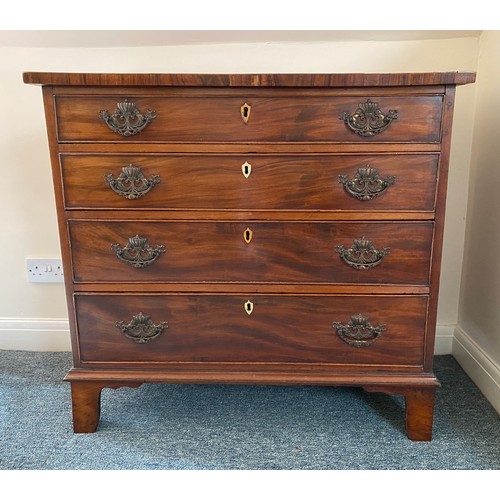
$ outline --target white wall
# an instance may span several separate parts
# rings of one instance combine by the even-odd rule
[[[500,112],[499,86],[500,78],[500,31],[485,32],[481,37],[477,81],[477,103],[474,126],[465,251],[458,322],[453,349],[453,354],[500,412],[500,194],[500,130],[496,122]]]
[[[3,241],[0,267],[0,348],[52,350],[70,348],[65,328],[66,308],[62,284],[31,284],[26,281],[25,257],[59,257],[59,247],[41,94],[40,88],[22,84],[22,71],[125,72],[276,72],[399,72],[476,70],[480,39],[474,36],[450,39],[371,41],[355,41],[350,37],[345,41],[312,41],[309,37],[307,42],[294,41],[237,43],[233,40],[223,43],[138,47],[83,48],[72,42],[72,48],[39,48],[32,46],[22,37],[22,48],[13,41],[9,42],[9,33],[3,32],[0,41],[0,89],[3,124],[0,140],[2,187],[0,229]],[[439,310],[437,352],[451,352],[452,333],[457,320],[463,245],[475,96],[475,85],[458,87],[453,138]]]

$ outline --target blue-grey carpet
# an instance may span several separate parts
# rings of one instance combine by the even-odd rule
[[[404,431],[404,402],[402,397],[371,393],[354,388],[197,385],[161,385],[145,384],[137,389],[103,390],[101,421],[95,434],[73,434],[71,424],[70,385],[61,381],[71,364],[70,354],[11,351],[0,351],[0,470],[159,469],[165,470],[296,469],[334,470],[351,469],[440,469],[500,470],[500,417],[451,356],[437,356],[435,362],[435,371],[442,384],[437,394],[433,442],[427,443],[408,441]]]

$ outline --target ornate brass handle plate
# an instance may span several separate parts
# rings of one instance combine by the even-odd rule
[[[363,236],[362,238],[353,240],[353,244],[349,249],[345,249],[342,245],[336,247],[336,252],[340,254],[341,258],[350,266],[358,270],[366,270],[374,267],[378,265],[386,255],[390,254],[390,247],[385,247],[380,250],[376,250],[371,241],[367,239]]]
[[[342,340],[353,347],[368,347],[379,338],[382,332],[386,329],[386,325],[381,324],[374,328],[368,320],[370,319],[359,313],[351,317],[350,321],[345,326],[340,322],[333,322],[333,327],[337,329],[337,333]]]
[[[120,260],[135,268],[142,268],[152,264],[161,254],[165,252],[165,247],[162,245],[158,245],[154,248],[149,245],[147,239],[136,235],[135,237],[129,238],[127,245],[123,248],[118,244],[113,244],[112,249]]]
[[[101,110],[99,113],[99,118],[104,121],[113,132],[126,137],[133,136],[144,130],[156,117],[155,111],[147,110],[144,114],[137,108],[135,103],[129,102],[126,100],[123,102],[117,103],[115,111],[111,114],[106,110]]]
[[[350,195],[361,201],[367,201],[375,198],[385,193],[389,186],[395,185],[396,179],[394,176],[389,176],[384,180],[381,179],[379,173],[376,168],[371,167],[368,165],[358,169],[356,174],[351,181],[346,175],[339,175],[339,182]]]
[[[106,182],[114,192],[129,200],[138,199],[146,194],[156,185],[160,182],[160,176],[156,174],[152,175],[149,180],[146,178],[139,167],[132,164],[122,168],[120,175],[115,179],[112,174],[105,174],[105,180]]]
[[[160,322],[159,324],[155,325],[148,315],[144,315],[141,311],[138,315],[134,315],[131,321],[127,324],[123,321],[116,322],[116,325],[125,337],[139,344],[147,343],[157,338],[162,332],[168,326],[166,322]]]
[[[359,103],[358,108],[351,114],[345,112],[341,114],[340,119],[344,121],[351,131],[359,135],[365,137],[373,136],[380,133],[386,129],[392,122],[398,118],[398,110],[389,110],[385,115],[380,109],[378,103],[373,102],[369,99],[364,103]]]

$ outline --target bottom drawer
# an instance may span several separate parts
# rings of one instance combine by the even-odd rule
[[[75,298],[80,353],[82,362],[170,363],[175,362],[256,362],[369,364],[418,366],[423,364],[427,301],[427,296],[358,296],[210,295],[139,295],[77,294]]]

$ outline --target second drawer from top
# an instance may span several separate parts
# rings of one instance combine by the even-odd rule
[[[65,205],[67,209],[112,209],[215,210],[251,210],[408,211],[433,211],[439,155],[433,154],[353,155],[225,155],[115,155],[64,154],[60,157]]]

